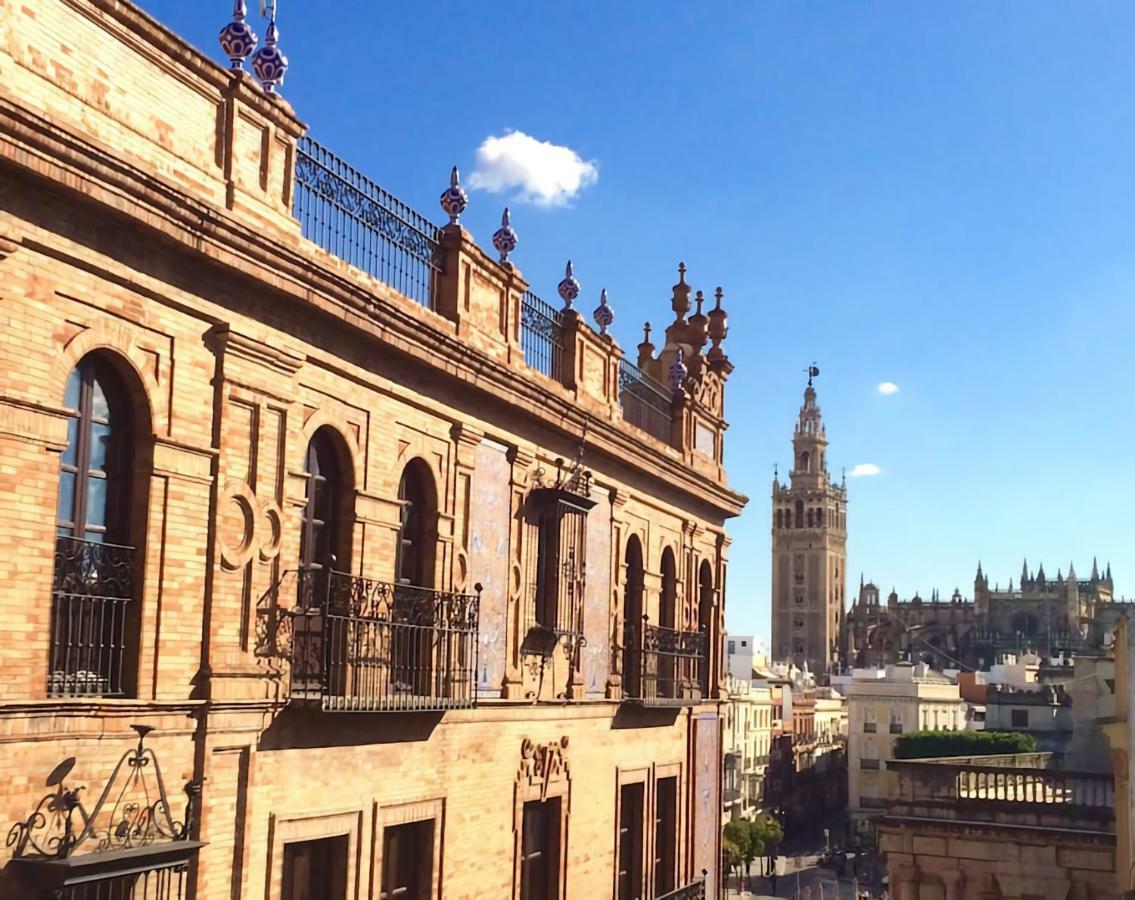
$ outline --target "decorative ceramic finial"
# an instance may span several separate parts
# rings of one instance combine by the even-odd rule
[[[564,311],[573,309],[573,302],[578,298],[581,288],[579,281],[573,276],[573,262],[569,259],[566,264],[565,271],[565,277],[559,282],[558,289],[559,296],[564,300]]]
[[[605,287],[601,292],[599,305],[594,312],[594,317],[596,322],[600,328],[600,335],[605,336],[608,334],[608,330],[614,319],[614,313],[612,308],[608,303],[607,293]]]
[[[251,63],[253,71],[267,93],[275,93],[277,88],[282,86],[288,66],[288,60],[279,49],[278,44],[279,35],[274,17],[270,22],[265,39],[265,44],[253,55]]]
[[[516,248],[518,241],[517,233],[512,228],[510,224],[510,210],[506,207],[502,213],[501,227],[494,234],[492,238],[493,245],[500,255],[500,263],[508,262],[508,257]]]
[[[726,311],[722,308],[723,296],[723,291],[721,287],[717,287],[715,291],[715,306],[708,314],[708,333],[712,346],[708,354],[708,359],[715,363],[723,363],[727,360],[721,344],[728,334],[728,319]]]
[[[671,391],[673,395],[678,396],[682,395],[688,375],[688,370],[683,360],[683,350],[680,346],[677,350],[674,361],[670,367],[669,371]]]
[[[467,195],[460,185],[458,167],[454,166],[451,171],[450,186],[440,195],[439,202],[444,212],[449,216],[450,224],[458,224],[460,214],[464,211],[467,205]]]
[[[690,288],[685,281],[686,267],[684,262],[679,262],[679,282],[672,287],[672,307],[676,316],[676,323],[685,324],[685,317],[690,308]]]
[[[247,10],[245,0],[235,0],[233,15],[233,20],[220,31],[219,41],[223,51],[229,58],[232,70],[242,70],[246,59],[251,55],[257,44],[258,37],[246,21]]]

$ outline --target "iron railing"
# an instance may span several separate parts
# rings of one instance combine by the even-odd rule
[[[311,569],[298,573],[296,607],[291,613],[291,700],[316,703],[326,711],[405,711],[468,708],[474,706],[479,606],[479,593],[464,594],[389,583],[339,572]]]
[[[629,361],[625,359],[620,361],[619,380],[619,396],[624,420],[666,443],[670,443],[672,438],[672,399],[669,391]]]
[[[705,884],[706,880],[704,869],[702,878],[678,888],[668,893],[657,895],[655,900],[703,900],[706,896]]]
[[[564,342],[562,313],[530,291],[526,291],[521,302],[521,341],[526,363],[532,368],[555,381],[562,381]]]
[[[301,137],[297,143],[293,213],[300,223],[303,235],[337,257],[377,278],[408,298],[435,310],[441,264],[439,228],[309,137]]]
[[[134,582],[132,547],[61,536],[56,538],[52,598],[50,656],[47,680],[48,696],[120,696],[125,693],[124,668],[127,651],[127,627]]]
[[[642,622],[627,621],[624,630],[624,699],[646,705],[685,705],[699,703],[707,691],[705,685],[708,662],[708,641],[705,632],[693,632],[652,625],[644,618]]]

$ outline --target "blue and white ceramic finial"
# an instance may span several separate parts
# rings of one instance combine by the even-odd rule
[[[688,370],[683,358],[684,354],[680,346],[676,352],[675,358],[669,370],[671,390],[673,395],[678,396],[683,393],[684,386],[688,376]]]
[[[500,229],[495,232],[492,238],[493,247],[499,252],[501,264],[507,262],[509,254],[515,250],[518,242],[518,236],[511,226],[509,209],[506,207],[503,212]]]
[[[242,70],[245,60],[254,50],[258,41],[258,37],[246,20],[247,11],[245,0],[235,0],[233,15],[233,20],[220,31],[219,41],[223,51],[230,60],[230,67],[234,70]]]
[[[578,298],[581,288],[579,281],[573,276],[573,262],[569,259],[566,264],[565,273],[565,277],[559,282],[558,289],[559,295],[564,302],[564,311],[573,309],[573,302]]]
[[[449,216],[450,224],[458,224],[460,215],[465,209],[467,205],[467,194],[461,187],[459,181],[459,172],[456,165],[451,170],[450,185],[440,196],[439,201],[444,212]]]
[[[600,326],[600,335],[607,336],[609,328],[613,322],[614,318],[613,308],[609,304],[605,287],[601,292],[599,305],[593,313],[596,323]]]
[[[288,67],[288,60],[279,49],[278,44],[279,33],[274,17],[270,22],[266,35],[265,44],[253,55],[251,63],[253,71],[267,93],[275,93],[277,88],[283,85],[284,77]]]

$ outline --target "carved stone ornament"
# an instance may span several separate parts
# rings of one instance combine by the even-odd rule
[[[552,786],[568,780],[570,772],[566,751],[569,741],[565,734],[558,741],[536,744],[529,738],[523,739],[521,747],[521,762],[518,775],[521,782],[531,788],[538,788],[541,801],[546,799]]]

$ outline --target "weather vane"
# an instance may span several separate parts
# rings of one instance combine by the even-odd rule
[[[808,385],[812,387],[813,378],[818,376],[821,372],[814,362],[805,370],[808,377]]]
[[[276,18],[276,10],[277,0],[260,0],[260,12],[261,16],[273,20]]]

